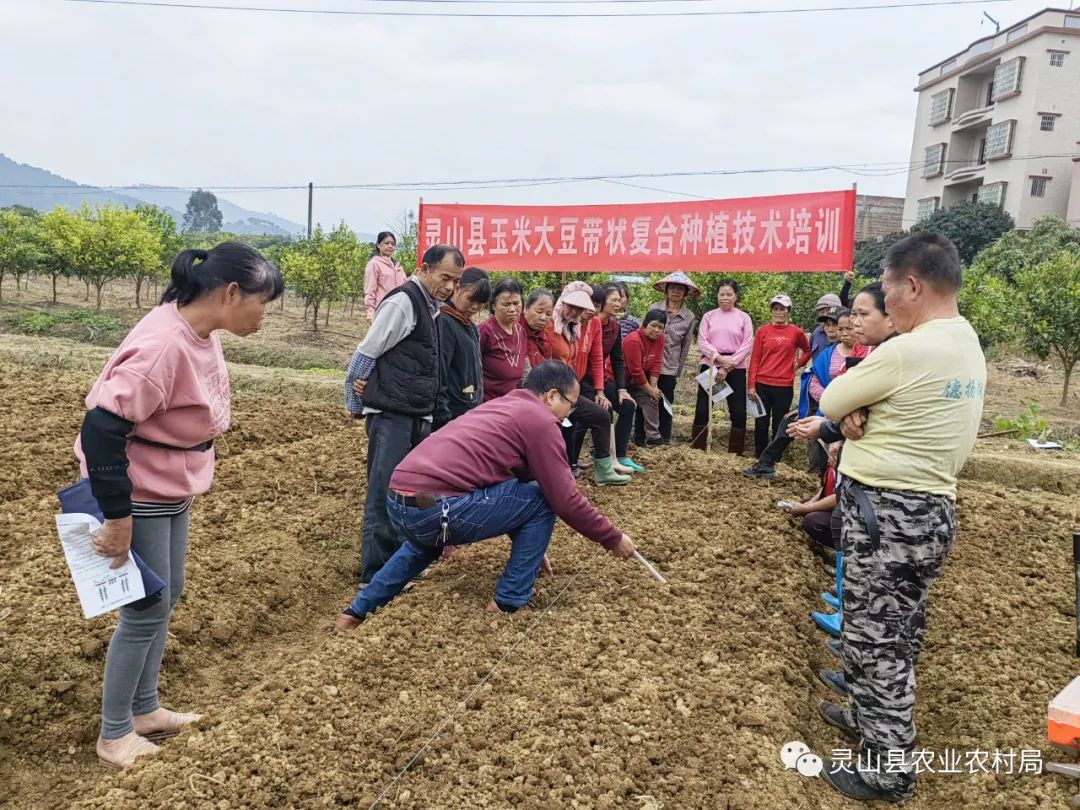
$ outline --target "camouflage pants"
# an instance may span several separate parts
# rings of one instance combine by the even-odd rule
[[[849,479],[841,488],[843,567],[843,663],[849,693],[848,718],[859,730],[862,740],[861,775],[868,784],[901,797],[910,795],[916,785],[911,756],[915,748],[915,662],[923,646],[928,592],[955,540],[955,504],[946,497],[917,492],[861,488]],[[860,509],[860,494],[866,497]],[[868,518],[872,512],[876,528]]]

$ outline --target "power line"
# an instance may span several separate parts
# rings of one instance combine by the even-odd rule
[[[379,183],[345,183],[315,184],[321,190],[397,191],[415,192],[520,188],[588,182],[606,182],[677,194],[682,194],[635,184],[626,181],[638,180],[732,176],[764,174],[839,172],[868,177],[886,177],[909,173],[930,165],[925,161],[893,162],[728,169],[566,176],[410,181]],[[131,191],[186,191],[190,189],[173,186],[141,184],[129,185],[83,186],[36,184],[0,184],[0,188],[79,194],[98,191],[116,192]],[[244,185],[190,184],[194,187],[229,193],[307,190],[305,184]],[[1013,156],[1014,161],[1074,157],[1072,152],[1060,153],[1045,153]],[[970,159],[946,159],[943,164],[970,164]]]
[[[573,18],[743,16],[757,16],[885,10],[894,9],[1012,3],[1018,0],[913,0],[876,5],[845,5],[772,9],[742,9],[690,11],[608,12],[525,12],[521,13],[493,12],[388,11],[372,9],[322,9],[287,7],[245,6],[216,3],[166,2],[159,0],[61,0],[65,2],[97,5],[226,11],[318,15],[372,17],[451,17],[474,18],[525,18],[542,19]],[[395,0],[399,2],[427,2],[430,0]],[[469,0],[453,0],[464,3]],[[484,0],[489,3],[500,0]]]

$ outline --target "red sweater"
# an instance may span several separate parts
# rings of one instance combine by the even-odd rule
[[[628,385],[641,386],[647,384],[649,375],[654,378],[660,374],[662,366],[664,347],[664,337],[663,333],[655,340],[651,340],[646,336],[644,328],[639,328],[628,335],[623,341],[622,349],[627,381]]]
[[[748,377],[748,390],[752,391],[756,383],[773,386],[793,386],[796,365],[802,366],[808,358],[811,350],[807,337],[802,329],[792,324],[777,326],[773,324],[767,324],[759,328],[754,340]]]
[[[515,321],[512,334],[506,334],[493,315],[479,326],[479,341],[483,372],[483,402],[505,395],[518,387],[524,374],[527,344],[526,327]]]
[[[563,336],[554,332],[553,326],[549,325],[549,336],[552,348],[552,359],[560,360],[572,366],[579,381],[584,380],[588,372],[595,391],[603,391],[604,379],[602,326],[599,318],[593,317],[579,332],[578,338],[572,343]]]
[[[567,461],[565,441],[558,422],[550,410],[531,391],[519,389],[474,408],[433,433],[406,456],[393,473],[389,487],[398,492],[443,495],[461,495],[514,478],[524,481],[535,480],[544,496],[556,514],[574,530],[609,549],[618,544],[622,534],[579,491]]]

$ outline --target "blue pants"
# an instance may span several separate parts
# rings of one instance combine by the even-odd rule
[[[438,498],[435,506],[426,509],[404,505],[400,496],[392,492],[387,496],[386,505],[391,523],[404,542],[352,601],[350,611],[361,619],[389,602],[413,579],[425,570],[441,554],[442,540],[440,530],[443,504],[447,505],[449,528],[445,545],[464,545],[507,534],[511,539],[511,553],[505,569],[496,586],[494,601],[506,611],[524,606],[531,599],[533,586],[553,532],[556,516],[535,482],[525,483],[513,479],[464,495]]]

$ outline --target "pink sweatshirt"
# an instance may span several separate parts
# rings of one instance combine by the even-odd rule
[[[375,256],[366,264],[364,280],[364,303],[367,316],[369,321],[374,319],[375,311],[389,292],[402,285],[408,280],[403,268],[392,260],[379,256]]]
[[[135,434],[149,440],[177,447],[192,447],[223,434],[229,428],[231,416],[231,386],[218,335],[202,339],[171,303],[154,308],[134,327],[110,359],[86,399],[87,411],[98,406],[136,425]],[[214,450],[184,452],[129,442],[127,449],[133,501],[156,503],[176,502],[207,491],[212,483],[215,461]],[[74,445],[84,478],[88,474],[79,439]]]
[[[736,368],[746,369],[754,338],[754,331],[750,316],[742,310],[735,308],[726,312],[718,307],[706,313],[701,319],[698,335],[698,348],[701,355],[701,364],[709,365],[713,353],[730,357]]]

